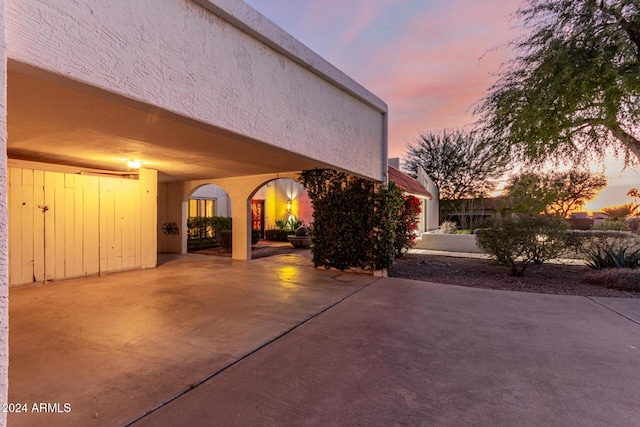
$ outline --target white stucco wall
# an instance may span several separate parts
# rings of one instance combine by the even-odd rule
[[[327,163],[341,169],[377,180],[384,180],[386,172],[386,105],[243,2],[236,0],[181,0],[147,0],[125,1],[99,0],[7,0],[7,51],[14,67],[26,65],[51,72],[153,106]]]
[[[200,187],[193,192],[190,196],[192,198],[216,199],[215,208],[215,216],[224,216],[231,217],[231,202],[228,194],[224,190],[217,186],[212,184],[208,184]]]
[[[436,230],[439,228],[439,190],[433,181],[422,168],[419,168],[417,179],[427,190],[433,197],[431,200],[425,200],[425,206],[421,215],[421,232]]]
[[[7,182],[7,159],[6,142],[7,138],[6,115],[6,48],[4,35],[5,31],[5,7],[4,0],[0,0],[0,402],[8,403],[8,365],[9,361],[8,340],[8,280],[8,215]],[[0,426],[6,426],[6,413],[0,412]]]

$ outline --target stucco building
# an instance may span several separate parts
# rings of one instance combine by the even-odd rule
[[[293,177],[303,169],[330,167],[383,183],[387,177],[387,107],[382,101],[240,0],[0,0],[0,142],[0,284],[0,400],[7,402],[7,287],[13,285],[155,266],[158,252],[186,252],[187,200],[204,184],[216,184],[229,195],[233,224],[233,258],[242,260],[250,258],[251,199],[258,188],[275,179]],[[175,223],[177,233],[163,233],[163,225]],[[134,160],[141,162],[140,169],[127,162]]]

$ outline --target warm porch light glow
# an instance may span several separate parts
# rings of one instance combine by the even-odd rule
[[[288,198],[287,203],[287,213],[291,213],[292,206],[292,202],[291,198]]]
[[[131,169],[138,169],[141,167],[142,163],[141,161],[137,160],[128,160],[127,163],[127,167]]]

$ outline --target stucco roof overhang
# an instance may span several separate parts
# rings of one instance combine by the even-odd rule
[[[56,77],[55,82],[14,71],[8,71],[8,134],[7,151],[10,158],[113,171],[127,171],[126,160],[141,159],[146,167],[158,170],[160,181],[180,181],[299,171],[307,169],[329,167],[328,165],[285,150],[139,103]]]

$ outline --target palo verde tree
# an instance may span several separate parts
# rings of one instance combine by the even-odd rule
[[[567,171],[541,173],[529,172],[518,175],[512,178],[506,188],[507,199],[504,208],[517,212],[544,213],[565,218],[573,211],[582,207],[602,189],[606,186],[607,180],[603,174],[595,174],[587,170],[573,168]]]
[[[640,19],[640,2],[636,0],[525,0],[516,14],[528,35],[512,43],[516,53],[515,58],[504,67],[499,78],[476,108],[480,121],[492,142],[519,157],[530,160],[542,160],[546,158],[573,159],[588,157],[602,158],[610,147],[615,153],[623,156],[626,164],[635,163],[640,159]]]
[[[477,137],[476,133],[456,129],[446,130],[421,133],[415,144],[409,144],[404,159],[404,166],[410,175],[416,176],[418,168],[422,167],[438,188],[442,218],[461,210],[463,202],[486,196],[495,189],[498,180],[506,170],[506,158],[494,147],[485,143]]]

